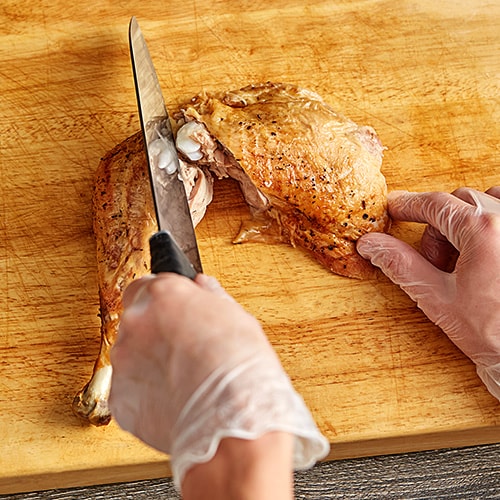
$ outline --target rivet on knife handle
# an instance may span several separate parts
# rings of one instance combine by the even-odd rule
[[[176,243],[171,234],[167,231],[159,231],[152,236],[149,241],[151,258],[151,273],[156,274],[163,272],[170,272],[182,275],[191,279],[195,278],[197,274],[193,266],[183,252]]]

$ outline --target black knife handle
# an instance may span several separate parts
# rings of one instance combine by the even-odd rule
[[[187,257],[177,244],[170,233],[167,231],[159,231],[152,236],[149,241],[151,258],[151,273],[156,274],[163,272],[170,272],[179,274],[194,280],[197,273]]]

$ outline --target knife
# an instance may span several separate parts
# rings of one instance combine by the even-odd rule
[[[151,272],[155,274],[161,272],[173,272],[193,279],[202,269],[195,233],[183,180],[179,165],[179,161],[169,118],[157,76],[150,54],[136,18],[132,16],[129,27],[129,44],[139,112],[157,221],[159,231],[151,236],[149,241],[151,257]]]

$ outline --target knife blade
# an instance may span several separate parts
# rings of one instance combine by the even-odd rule
[[[202,266],[186,193],[183,181],[169,117],[164,101],[157,75],[146,43],[136,18],[132,16],[129,26],[129,44],[139,113],[157,221],[159,231],[152,236],[149,241],[151,254],[151,273],[174,272],[194,279],[197,273],[202,273]]]

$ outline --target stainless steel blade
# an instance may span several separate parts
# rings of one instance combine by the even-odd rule
[[[187,256],[197,272],[202,272],[202,268],[195,234],[184,185],[179,167],[179,162],[169,118],[155,69],[150,54],[136,18],[130,20],[129,33],[129,43],[139,112],[151,182],[154,202],[159,229],[169,231],[178,245]]]

